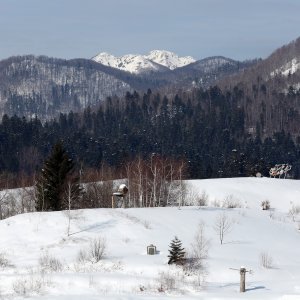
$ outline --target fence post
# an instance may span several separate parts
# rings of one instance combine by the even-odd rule
[[[245,281],[246,269],[245,267],[241,267],[240,270],[240,290],[241,294],[243,292],[245,292]]]

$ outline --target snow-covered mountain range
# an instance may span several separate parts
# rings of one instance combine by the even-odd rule
[[[221,57],[212,57],[194,62],[192,57],[180,57],[173,53],[165,51],[152,51],[148,56],[136,55],[128,55],[118,58],[106,53],[99,54],[97,59],[100,63],[90,59],[77,59],[67,60],[51,58],[43,56],[23,56],[13,57],[0,61],[0,116],[4,114],[13,115],[15,114],[28,117],[37,116],[42,119],[47,119],[55,117],[61,112],[66,113],[70,111],[79,111],[87,107],[96,105],[111,95],[122,96],[128,91],[144,91],[149,88],[153,90],[172,86],[172,89],[176,90],[183,87],[187,89],[196,86],[208,87],[220,78],[234,73],[247,66],[240,62]]]
[[[185,66],[196,61],[193,57],[189,56],[184,57],[180,57],[176,54],[172,52],[163,50],[153,50],[147,55],[134,55],[130,54],[118,57],[105,52],[100,53],[91,59],[95,61],[104,65],[108,66],[132,73],[137,74],[141,73],[154,72],[158,72],[177,69],[176,68]]]
[[[216,84],[230,89],[241,82],[248,83],[256,82],[258,77],[266,81],[277,80],[276,84],[270,83],[271,88],[285,93],[291,87],[295,90],[299,90],[300,82],[300,38],[277,50],[269,58],[262,60],[257,59],[242,61],[235,60],[221,56],[213,56],[198,60],[189,56],[181,57],[172,52],[160,50],[154,50],[146,55],[127,55],[119,57],[106,53],[101,53],[91,59],[73,59],[69,60],[52,58],[44,56],[16,56],[0,61],[0,117],[4,114],[32,117],[37,115],[42,119],[48,119],[70,111],[80,111],[88,106],[94,106],[112,95],[121,97],[128,91],[138,91],[142,92],[148,89],[173,92],[183,89],[188,90],[198,87],[207,88]]]

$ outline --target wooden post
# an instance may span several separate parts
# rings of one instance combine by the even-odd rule
[[[112,208],[114,208],[114,195],[112,195]]]
[[[245,281],[246,269],[245,267],[241,267],[240,270],[240,290],[241,294],[243,292],[245,292]]]
[[[245,282],[246,277],[245,277],[247,272],[249,272],[249,274],[251,274],[254,272],[251,270],[246,270],[246,268],[242,266],[241,265],[240,269],[230,268],[232,270],[239,271],[240,273],[240,292],[242,293],[246,291],[245,287],[246,281]]]

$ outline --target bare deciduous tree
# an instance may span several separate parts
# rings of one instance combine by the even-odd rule
[[[111,207],[111,196],[113,192],[113,181],[105,181],[103,182],[94,182],[86,183],[84,189],[84,193],[81,202],[81,207],[84,208],[106,208]]]
[[[181,161],[178,167],[178,171],[179,179],[178,177],[180,188],[179,205],[179,210],[180,208],[180,207],[184,205],[184,198],[185,192],[183,180],[184,179],[184,175],[186,167],[185,163],[182,161]]]
[[[273,260],[271,256],[268,252],[262,252],[259,257],[260,259],[260,263],[262,267],[269,269],[273,267]]]
[[[3,211],[4,207],[7,203],[8,197],[8,190],[4,190],[0,192],[0,219],[1,221],[4,217],[4,215]]]
[[[218,235],[221,245],[223,244],[224,238],[232,229],[233,223],[226,214],[227,213],[223,212],[218,215],[215,220],[214,227],[215,230]]]
[[[205,223],[202,221],[201,221],[198,226],[192,245],[192,254],[195,258],[200,260],[204,259],[208,257],[208,253],[210,246],[210,240],[206,237],[205,232]]]

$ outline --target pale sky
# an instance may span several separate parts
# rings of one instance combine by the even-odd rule
[[[100,52],[108,52],[117,56],[128,54],[145,54],[154,49],[169,50],[183,56],[190,55],[197,59],[215,55],[221,55],[231,58],[241,60],[261,57],[265,58],[275,49],[295,39],[300,36],[300,0],[0,0],[0,59],[15,55],[31,54],[38,55],[44,55],[61,58],[90,58]]]

